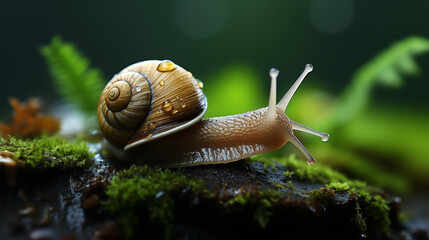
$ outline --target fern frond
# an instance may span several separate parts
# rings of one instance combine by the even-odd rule
[[[420,70],[414,59],[414,56],[429,52],[429,40],[421,37],[413,36],[397,42],[382,52],[373,59],[358,70],[354,75],[350,84],[343,93],[340,99],[335,118],[335,125],[341,125],[349,120],[364,108],[369,101],[371,91],[375,85],[380,84],[391,87],[399,87],[403,82],[403,75],[414,75],[419,74]]]
[[[96,114],[96,111],[99,97],[103,88],[105,81],[99,70],[90,68],[90,62],[88,58],[84,57],[74,45],[63,41],[59,36],[55,36],[52,40],[50,44],[41,47],[40,52],[45,57],[51,75],[55,83],[60,94],[71,103],[88,116]]]

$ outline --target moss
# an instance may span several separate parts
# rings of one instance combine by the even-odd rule
[[[328,188],[330,188],[335,190],[336,191],[345,191],[350,189],[351,188],[349,184],[347,183],[349,182],[332,182],[328,184],[326,184],[327,189]]]
[[[91,157],[88,146],[83,142],[71,142],[58,136],[46,137],[48,136],[43,136],[35,139],[17,139],[13,137],[10,137],[9,141],[2,138],[0,140],[0,151],[4,151],[6,150],[14,153],[14,158],[22,160],[24,162],[24,166],[27,167],[42,169],[58,168],[63,170],[72,168],[85,166],[86,160]]]
[[[194,180],[187,177],[179,173],[167,169],[151,168],[144,166],[131,166],[129,169],[118,172],[111,182],[106,192],[108,196],[108,200],[105,204],[112,214],[116,217],[116,221],[121,227],[122,233],[125,238],[131,238],[135,237],[136,228],[141,230],[141,222],[148,221],[163,228],[164,235],[165,239],[170,237],[171,229],[174,218],[175,194],[189,188],[195,195],[208,193],[204,182],[198,179]]]
[[[310,198],[313,202],[318,201],[316,202],[321,202],[327,199],[331,199],[335,198],[335,192],[333,189],[329,188],[323,188],[315,190],[314,190],[310,192]]]
[[[297,189],[293,186],[293,184],[291,180],[289,180],[285,183],[287,184],[283,184],[277,183],[273,185],[280,189],[288,189],[294,191]]]
[[[190,179],[180,172],[166,169],[150,168],[146,166],[133,166],[116,174],[107,190],[108,199],[105,204],[115,218],[117,223],[120,227],[124,238],[133,238],[153,234],[167,238],[171,237],[174,217],[182,203],[183,191],[187,191],[194,200],[197,196],[212,203],[216,202],[220,213],[232,218],[243,215],[251,217],[262,229],[267,227],[277,208],[282,204],[281,200],[285,198],[283,189],[294,189],[293,182],[297,178],[306,181],[324,183],[325,187],[309,192],[301,192],[307,194],[310,201],[322,203],[336,200],[336,193],[341,191],[349,193],[349,201],[356,204],[356,212],[350,216],[350,224],[354,225],[363,234],[367,231],[387,233],[390,225],[388,201],[377,193],[377,189],[367,186],[365,182],[349,179],[344,175],[320,164],[309,166],[303,161],[297,160],[293,157],[276,159],[266,159],[259,157],[253,161],[262,161],[267,169],[284,169],[284,183],[273,184],[273,188],[262,190],[258,188],[242,188],[239,194],[217,196],[209,193],[203,180],[199,179]]]
[[[351,188],[346,184],[338,183],[333,183],[326,186],[332,186],[332,188],[327,187],[315,190],[310,192],[310,199],[314,202],[324,203],[328,200],[334,199],[336,191],[349,191],[350,196],[356,196],[358,200],[356,203],[356,212],[351,219],[350,223],[356,226],[360,231],[364,235],[366,230],[373,232],[378,232],[388,236],[391,221],[389,217],[390,208],[387,200],[381,196],[374,193],[371,193],[367,190],[359,190]]]
[[[204,194],[210,198],[213,197],[206,188],[205,182],[199,179],[190,179],[180,173],[167,169],[152,168],[145,166],[132,166],[127,170],[122,171],[116,174],[106,192],[108,196],[108,200],[105,204],[112,214],[116,217],[116,221],[120,226],[123,234],[125,238],[134,238],[144,222],[147,221],[158,226],[162,226],[164,234],[164,238],[170,238],[174,216],[176,193],[180,192],[184,189],[190,188],[194,195]],[[267,190],[245,191],[220,203],[225,214],[234,213],[242,213],[248,211],[252,212],[253,217],[262,228],[266,228],[272,214],[271,208],[283,197],[282,192],[271,189],[265,189]]]
[[[295,172],[294,171],[290,171],[288,170],[284,172],[283,175],[287,177],[287,178],[291,178],[293,176]]]
[[[288,157],[273,159],[269,159],[259,156],[253,157],[252,160],[262,162],[266,166],[277,166],[282,165],[288,169],[284,173],[285,176],[290,178],[293,175],[300,179],[307,180],[313,183],[316,182],[324,183],[326,187],[309,192],[310,199],[314,201],[322,201],[331,198],[335,198],[335,191],[348,191],[350,195],[356,195],[360,205],[358,212],[353,221],[357,222],[364,229],[368,226],[373,226],[367,230],[384,233],[383,234],[387,235],[391,224],[389,217],[390,208],[386,199],[379,195],[379,189],[368,186],[365,182],[357,180],[352,180],[343,174],[319,163],[309,166],[304,160],[298,160],[292,155]],[[362,224],[363,219],[366,219],[366,224]]]
[[[369,201],[368,200],[364,206],[363,205],[364,211],[363,215],[367,218],[367,222],[371,223],[367,225],[373,225],[373,230],[382,230],[380,231],[387,235],[389,231],[389,229],[391,222],[389,218],[390,206],[389,208],[388,202],[387,200],[383,198],[379,195],[374,195],[376,196],[371,197]]]
[[[343,174],[332,169],[319,163],[309,166],[306,162],[302,160],[296,159],[294,155],[290,155],[289,157],[277,158],[272,158],[268,159],[260,156],[252,157],[252,160],[261,162],[267,166],[275,166],[280,165],[284,166],[289,169],[282,174],[288,177],[292,177],[292,174],[296,176],[300,179],[304,179],[309,181],[313,183],[315,182],[319,182],[327,184],[335,183],[337,184],[332,185],[333,187],[338,186],[339,183],[343,184],[347,184],[349,187],[361,189],[365,187],[366,183],[362,181],[356,180],[351,180]]]
[[[359,233],[361,236],[365,236],[365,233],[367,229],[367,225],[363,216],[362,215],[362,211],[360,207],[360,205],[358,201],[355,201],[356,205],[355,206],[355,213],[352,218],[350,222],[353,225],[358,229]]]
[[[253,219],[256,220],[261,228],[265,228],[268,224],[271,217],[273,213],[271,209],[274,205],[278,203],[283,197],[282,192],[271,189],[265,189],[267,190],[260,191],[253,193],[248,192],[240,194],[232,198],[225,202],[224,207],[227,212],[240,212],[247,211],[252,208],[253,214]]]

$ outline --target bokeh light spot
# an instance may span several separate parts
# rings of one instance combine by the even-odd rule
[[[354,6],[351,0],[312,0],[309,6],[309,12],[310,18],[315,27],[322,32],[328,34],[335,34],[339,33],[343,31],[349,27],[354,17]]]
[[[180,31],[190,38],[200,40],[212,37],[221,31],[225,24],[226,20],[226,6],[222,0],[178,0],[175,9],[175,21]]]

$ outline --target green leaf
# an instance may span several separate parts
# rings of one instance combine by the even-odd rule
[[[338,105],[336,111],[332,125],[342,125],[348,121],[365,107],[369,101],[371,91],[375,85],[380,84],[391,87],[399,87],[403,82],[403,75],[416,75],[420,73],[420,69],[413,58],[417,55],[425,53],[429,51],[429,40],[421,37],[413,36],[395,43],[389,48],[378,55],[373,59],[358,70],[354,75],[350,84],[343,93]]]
[[[90,62],[88,58],[84,57],[74,45],[63,41],[59,36],[55,36],[52,40],[50,44],[41,47],[40,52],[45,57],[51,75],[57,87],[59,93],[67,100],[84,113],[90,116],[96,114],[98,100],[104,85],[105,81],[99,70],[90,68]]]

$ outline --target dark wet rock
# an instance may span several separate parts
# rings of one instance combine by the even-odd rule
[[[254,218],[252,206],[245,211],[225,213],[213,206],[213,203],[201,203],[197,210],[189,211],[185,214],[181,215],[183,223],[177,225],[175,231],[177,238],[192,239],[206,238],[210,239],[253,238],[283,238],[338,239],[361,239],[361,225],[355,224],[351,221],[356,213],[356,201],[346,192],[334,194],[318,202],[308,200],[309,196],[305,193],[322,188],[325,184],[313,183],[293,178],[293,189],[282,189],[283,199],[276,204],[270,207],[271,214],[267,228],[262,228]],[[263,164],[259,163],[248,164],[244,161],[225,165],[201,166],[183,169],[184,174],[190,177],[204,178],[210,189],[218,194],[219,202],[226,201],[245,192],[256,198],[259,192],[268,189],[272,189],[279,185],[286,185],[288,180],[283,174],[284,169],[265,171]],[[192,219],[199,219],[198,222]]]
[[[82,207],[83,196],[91,196],[93,192],[101,191],[101,187],[106,179],[111,179],[116,171],[108,162],[102,161],[98,161],[88,168],[71,171],[59,171],[50,170],[41,172],[35,171],[19,171],[17,177],[17,186],[11,186],[5,182],[0,181],[0,233],[1,239],[60,239],[64,235],[72,236],[78,239],[90,239],[93,232],[97,224],[105,222],[108,217],[102,214],[97,218],[88,219]]]
[[[185,186],[170,193],[163,191],[156,192],[154,198],[163,199],[169,194],[174,197],[175,202],[173,211],[174,219],[169,236],[173,239],[229,239],[236,238],[327,239],[381,239],[397,236],[404,236],[411,239],[427,239],[427,231],[423,230],[408,231],[398,218],[402,204],[401,199],[385,196],[389,201],[390,211],[391,231],[396,233],[389,236],[378,233],[371,222],[367,222],[367,216],[361,214],[362,202],[357,195],[346,191],[335,191],[324,184],[301,179],[294,175],[285,176],[286,169],[281,167],[268,169],[260,162],[239,161],[235,163],[192,167],[174,170],[193,179],[204,179],[210,194],[196,195],[190,186]],[[0,182],[0,236],[11,239],[121,239],[121,226],[102,203],[107,200],[106,191],[115,173],[122,169],[97,155],[90,167],[72,171],[18,172],[17,185],[13,187],[4,182]],[[164,229],[159,223],[154,223],[143,217],[135,236],[146,238],[162,238]],[[277,201],[266,202],[260,194],[270,188],[280,192],[281,198]],[[237,196],[246,196],[250,199],[257,199],[244,204],[237,201]],[[261,208],[260,203],[265,201],[265,205]],[[318,193],[311,196],[311,192]]]

